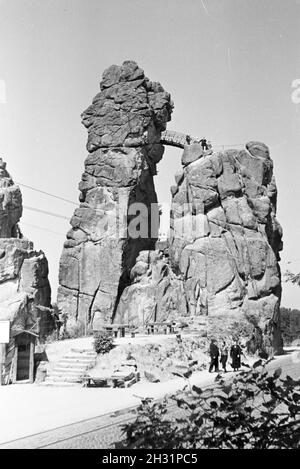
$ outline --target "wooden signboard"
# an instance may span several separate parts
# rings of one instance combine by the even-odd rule
[[[5,362],[6,354],[6,349],[5,344],[9,343],[10,333],[10,321],[6,320],[4,321],[0,321],[0,385],[4,384],[3,383],[3,373],[2,373]]]
[[[10,321],[8,320],[0,320],[0,344],[4,344],[9,343],[10,333]]]

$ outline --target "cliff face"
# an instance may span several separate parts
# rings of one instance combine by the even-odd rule
[[[0,320],[11,320],[11,335],[20,330],[29,329],[36,325],[38,317],[40,320],[40,330],[42,336],[49,332],[53,326],[49,308],[51,292],[48,277],[48,265],[46,257],[42,251],[34,251],[33,243],[22,237],[18,224],[22,215],[22,197],[19,187],[15,185],[6,168],[6,163],[0,159]]]
[[[175,175],[176,185],[172,186],[171,231],[168,248],[141,253],[135,266],[132,270],[132,285],[126,288],[121,298],[116,319],[120,321],[140,323],[146,319],[151,320],[175,319],[180,316],[203,317],[208,334],[226,335],[240,324],[256,337],[254,345],[264,348],[273,347],[277,350],[281,350],[281,339],[279,310],[281,291],[281,280],[279,264],[279,252],[282,248],[281,228],[276,218],[276,204],[277,192],[273,172],[273,164],[266,145],[256,142],[249,142],[244,151],[230,150],[219,153],[208,152],[204,155],[199,144],[186,145],[182,156],[183,170]]]
[[[153,176],[156,172],[156,165],[163,155],[164,148],[160,141],[160,135],[170,117],[172,109],[170,98],[159,83],[149,81],[136,63],[127,61],[121,66],[112,66],[104,72],[100,87],[101,91],[95,97],[92,104],[82,115],[82,122],[88,130],[87,149],[89,153],[85,161],[85,169],[79,186],[80,192],[80,206],[75,211],[71,221],[72,229],[68,232],[60,262],[58,300],[58,305],[60,310],[68,313],[68,323],[69,327],[73,324],[98,326],[113,319],[120,295],[129,282],[130,269],[134,266],[138,254],[142,249],[150,250],[154,248],[158,227],[150,223],[150,205],[158,203],[153,182]],[[134,217],[138,208],[134,203],[143,204],[147,208],[145,217],[149,217],[148,229],[144,238],[133,239],[128,233],[127,225]]]

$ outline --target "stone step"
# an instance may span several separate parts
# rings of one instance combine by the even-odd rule
[[[75,386],[81,384],[77,382],[60,381],[58,380],[56,381],[49,378],[50,379],[47,379],[43,382],[38,385],[43,386],[57,386],[70,387]]]
[[[82,382],[77,380],[72,379],[74,380],[67,379],[69,380],[55,379],[50,379],[41,384],[44,384],[44,386],[78,386],[82,385]]]
[[[57,386],[64,385],[73,385],[81,383],[88,369],[92,368],[96,363],[97,354],[92,348],[84,349],[73,347],[70,351],[57,362],[52,369],[49,370],[43,385],[53,385]]]
[[[92,349],[82,349],[78,348],[74,347],[76,348],[71,348],[71,352],[83,354],[96,356],[98,354]]]
[[[81,376],[85,374],[87,370],[83,370],[65,369],[63,370],[55,368],[52,369],[48,376],[54,376],[58,375],[65,376],[65,375],[70,376]]]
[[[93,366],[94,362],[92,364],[85,362],[75,362],[63,360],[61,360],[57,363],[56,363],[55,367],[60,367],[76,369],[82,368],[86,369],[92,366]]]
[[[69,350],[68,355],[79,357],[86,358],[97,358],[97,354],[87,353],[81,353],[74,351],[70,351]]]
[[[81,367],[68,367],[58,364],[50,371],[49,372],[49,376],[53,372],[70,373],[68,372],[77,373],[83,373],[87,371],[89,369],[85,366]]]
[[[61,381],[78,382],[82,382],[83,380],[83,375],[76,375],[58,374],[53,374],[49,376],[49,379],[56,381]]]
[[[94,367],[96,363],[94,361],[92,362],[74,362],[66,361],[60,362],[55,363],[54,366],[61,366],[73,368],[81,368],[85,367],[86,369],[89,368]]]
[[[54,364],[54,366],[62,366],[66,368],[87,368],[85,369],[91,368],[95,366],[96,362],[75,362],[67,361],[63,360],[65,361],[60,361]]]
[[[73,361],[80,360],[89,361],[96,360],[97,357],[92,356],[88,356],[77,354],[68,354],[64,356],[63,359],[70,359],[75,360]]]
[[[64,382],[73,382],[78,383],[82,382],[82,375],[67,375],[55,374],[51,374],[50,376],[46,378],[45,382],[51,381],[55,381],[55,382],[59,381]]]
[[[73,364],[80,364],[88,366],[92,363],[92,364],[97,362],[93,359],[91,360],[77,359],[66,357],[65,357],[60,360],[59,361],[59,362],[62,361],[69,364],[75,363]]]

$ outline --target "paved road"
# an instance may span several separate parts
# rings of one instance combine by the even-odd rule
[[[63,448],[65,449],[90,448],[106,449],[107,448],[114,448],[114,442],[120,440],[122,435],[121,428],[122,423],[128,422],[135,417],[135,408],[85,420],[73,424],[60,427],[49,431],[43,432],[27,437],[19,439],[0,445],[0,449],[10,449],[14,448],[21,449]]]
[[[115,443],[121,440],[125,436],[122,432],[122,425],[136,419],[136,408],[131,408],[118,412],[97,417],[41,433],[9,442],[0,445],[0,449],[106,449],[115,448]],[[183,414],[183,411],[174,404],[169,409],[173,417]]]
[[[115,442],[122,440],[122,424],[126,423],[134,419],[136,414],[136,407],[85,420],[49,431],[36,434],[29,437],[19,439],[0,445],[0,449],[16,448],[21,449],[26,448],[35,449],[39,448],[56,449],[106,449],[115,448]],[[281,366],[283,371],[283,375],[287,374],[296,379],[300,379],[300,351],[298,350],[278,358],[269,364],[270,372]],[[174,417],[183,412],[174,405],[170,410]]]

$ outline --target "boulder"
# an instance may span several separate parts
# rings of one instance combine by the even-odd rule
[[[149,371],[145,370],[144,373],[144,377],[145,375],[146,380],[152,383],[156,383],[161,381],[160,380],[157,376],[156,377],[154,373],[150,373]]]
[[[251,141],[246,144],[246,147],[249,152],[253,157],[257,157],[269,159],[270,158],[269,149],[264,143],[255,141]]]
[[[197,143],[193,143],[189,145],[185,145],[184,150],[182,156],[182,165],[185,166],[197,160],[203,156],[203,150],[201,145]]]

